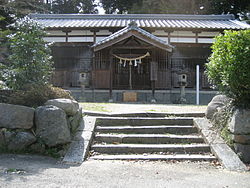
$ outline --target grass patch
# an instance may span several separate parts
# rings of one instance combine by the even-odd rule
[[[228,125],[229,122],[232,116],[234,108],[232,105],[232,103],[229,103],[226,105],[213,115],[212,122],[213,125],[216,130],[217,128],[217,130],[222,138],[223,138],[227,145],[233,148],[233,142],[232,135],[229,130]]]
[[[156,112],[156,110],[154,109],[151,109],[147,111],[151,112]]]
[[[166,104],[135,104],[115,103],[92,103],[84,102],[79,104],[84,108],[84,110],[90,111],[103,112],[125,113],[132,112],[162,112],[166,113],[166,112],[170,113],[177,112],[184,112],[182,113],[189,112],[205,112],[206,108],[206,105],[194,105]]]
[[[230,132],[227,127],[224,127],[221,131],[220,133],[222,138],[223,138],[227,145],[228,144],[232,149],[233,147],[233,141],[232,136]]]
[[[80,103],[80,104],[83,108],[84,110],[91,111],[106,112],[112,112],[108,110],[106,106],[109,104],[107,103]]]
[[[5,172],[9,174],[24,174],[26,171],[22,169],[10,168],[5,171]]]

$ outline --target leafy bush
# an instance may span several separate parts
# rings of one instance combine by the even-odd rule
[[[23,90],[15,91],[9,97],[7,102],[13,104],[28,106],[33,107],[37,107],[44,104],[46,101],[50,99],[63,98],[73,99],[69,92],[63,89],[51,86],[52,85],[37,85],[31,84],[33,85],[26,85]]]
[[[5,89],[1,89],[0,87],[0,103],[7,103],[9,98],[9,96],[14,92],[11,90]]]
[[[47,84],[50,78],[53,69],[53,65],[50,54],[50,49],[47,43],[42,39],[46,34],[42,27],[35,21],[27,17],[18,20],[12,25],[16,33],[9,35],[10,49],[9,63],[5,65],[7,65],[7,71],[6,82],[8,86],[12,89],[17,90],[22,89],[27,84]]]
[[[213,45],[212,46],[212,53],[209,59],[209,63],[206,65],[207,69],[206,71],[209,79],[212,84],[223,93],[232,98],[235,104],[239,106],[246,107],[250,107],[250,30],[244,30],[242,31],[225,31],[225,34],[217,36]]]

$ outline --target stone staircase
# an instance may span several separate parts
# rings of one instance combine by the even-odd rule
[[[197,161],[206,160],[208,161],[217,159],[211,154],[209,145],[205,144],[203,138],[198,132],[197,128],[193,125],[193,117],[175,117],[161,118],[131,117],[123,118],[116,117],[114,118],[103,118],[99,119],[95,128],[95,134],[90,151],[90,159],[101,160],[188,160]]]

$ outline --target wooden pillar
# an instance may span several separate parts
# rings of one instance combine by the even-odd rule
[[[171,42],[170,38],[171,40],[171,34],[173,31],[174,30],[167,29],[165,30],[164,30],[167,34],[168,40],[168,44],[172,43]]]
[[[68,31],[66,31],[66,41],[64,42],[68,42]]]
[[[195,35],[195,43],[198,43],[198,32],[196,32]]]
[[[95,45],[96,42],[96,30],[94,30],[93,33],[93,41]]]
[[[110,66],[110,81],[109,96],[109,102],[113,102],[112,90],[113,84],[113,61],[112,63],[113,60],[112,55],[113,51],[112,47],[109,52],[109,56]]]
[[[155,80],[153,80],[151,81],[152,93],[152,98],[151,102],[156,102],[155,95]]]
[[[65,42],[68,42],[69,34],[71,31],[72,30],[64,30],[61,32],[64,32],[66,36],[65,37]]]
[[[168,32],[168,44],[172,43],[171,42],[171,41],[170,38],[171,40],[170,36],[170,32]]]
[[[168,65],[170,72],[170,88],[172,91],[173,85],[173,80],[172,65],[172,55],[173,51],[172,53],[168,53]]]
[[[202,32],[200,31],[195,31],[193,32],[195,35],[195,43],[198,43],[198,38],[199,38],[198,34]]]
[[[151,79],[150,78],[151,82],[152,96],[151,102],[154,103],[156,102],[155,95],[155,83],[157,79],[157,72],[156,68],[157,70],[156,53],[156,49],[152,49],[152,56],[151,69],[150,67],[151,71],[150,70],[151,77],[150,75]]]
[[[96,68],[95,62],[96,64],[95,59],[95,53],[96,53],[93,49],[92,53],[93,51],[92,61],[92,65],[91,63],[92,67],[92,71],[90,72],[92,72],[91,77],[92,83],[91,81],[92,87],[92,92],[93,102],[95,102],[95,86],[96,78],[95,73],[96,75],[95,70],[95,66]]]
[[[129,89],[132,90],[132,65],[129,64],[128,67],[129,65]]]
[[[96,33],[100,31],[96,29],[94,29],[89,31],[93,32],[93,42],[95,45],[96,41]]]

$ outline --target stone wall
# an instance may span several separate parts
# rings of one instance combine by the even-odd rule
[[[36,109],[24,106],[8,104],[4,103],[0,103],[0,152],[6,152],[4,151],[13,152],[20,152],[27,151],[44,154],[53,147],[53,151],[61,155],[65,153],[66,146],[70,143],[79,125],[82,118],[82,110],[77,102],[69,99],[54,99],[46,102],[44,105],[37,108]]]
[[[234,142],[234,146],[235,150],[242,159],[244,161],[250,163],[250,110],[242,109],[236,109],[233,114],[231,119],[229,123],[229,129],[232,134],[232,138]]]
[[[226,135],[229,140],[229,137],[232,143],[235,151],[244,162],[249,163],[250,163],[250,110],[248,109],[242,109],[236,108],[226,109],[227,104],[230,103],[230,99],[223,95],[216,95],[208,105],[206,113],[206,117],[211,120],[214,125],[215,125],[217,129],[223,129],[225,125],[227,129],[228,135]]]
[[[85,93],[83,97],[83,94],[82,96],[81,89],[75,89],[71,88],[70,91],[72,95],[77,101],[94,102],[108,102],[109,100],[109,91],[107,90],[95,90],[85,89]],[[156,103],[161,104],[175,104],[176,102],[180,97],[180,90],[178,89],[174,89],[170,90],[156,90],[155,93]],[[150,90],[134,90],[137,94],[137,102],[142,103],[151,103],[152,97],[152,91]],[[216,95],[217,91],[200,91],[200,104],[203,105],[207,105],[212,98]],[[194,90],[186,90],[186,96],[187,104],[196,104],[196,94]],[[123,93],[127,91],[125,90],[113,90],[113,101],[116,102],[123,102]]]

